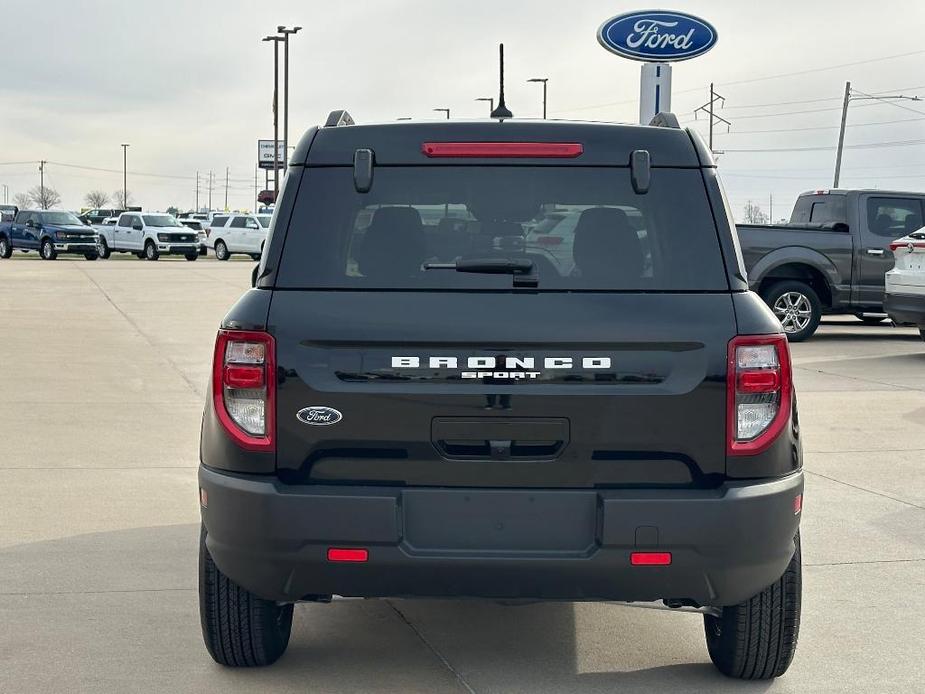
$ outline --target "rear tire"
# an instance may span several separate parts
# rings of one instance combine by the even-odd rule
[[[925,341],[925,328],[919,328],[919,334],[923,341]]]
[[[228,261],[230,254],[224,241],[219,240],[215,242],[214,248],[216,259],[223,261]]]
[[[43,260],[55,260],[57,257],[57,253],[51,240],[47,238],[42,240],[40,248],[40,254]]]
[[[285,651],[290,640],[293,612],[293,604],[282,605],[261,598],[234,583],[216,567],[205,544],[206,532],[203,526],[200,535],[199,574],[199,593],[201,626],[206,649],[217,663],[232,667],[253,667],[273,664]]]
[[[789,341],[794,342],[804,341],[814,334],[821,320],[822,314],[821,302],[816,292],[808,285],[799,281],[787,280],[774,283],[762,293],[762,297],[780,321]]]
[[[256,262],[259,262],[261,259],[261,254],[251,254],[251,258]]]
[[[108,259],[111,255],[111,251],[108,246],[107,242],[101,237],[98,242],[98,254],[100,258],[104,259]]]
[[[189,261],[195,261],[199,258],[199,254],[200,253],[196,252],[194,253],[190,253],[185,255],[186,260]]]
[[[9,241],[6,237],[0,237],[0,258],[7,259],[11,257],[13,249]]]
[[[159,258],[159,253],[154,243],[150,240],[145,244],[143,257],[147,260],[152,261],[157,261]]]
[[[800,537],[798,532],[794,540],[795,551],[786,570],[780,578],[762,592],[740,604],[722,608],[722,617],[704,615],[704,624],[708,651],[715,666],[724,674],[733,678],[754,680],[774,678],[784,674],[792,662],[798,639],[801,609],[801,566]]]

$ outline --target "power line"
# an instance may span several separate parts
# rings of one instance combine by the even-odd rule
[[[890,100],[890,98],[906,98],[912,100],[919,101],[919,97],[888,97],[871,95],[855,88],[851,90],[865,97],[903,109],[918,114],[925,115],[925,111],[922,111],[908,107]]]
[[[725,135],[780,133],[801,132],[821,130],[838,130],[840,126],[835,125],[831,126],[816,126],[796,128],[767,129],[755,130],[740,130],[717,134]],[[913,118],[862,123],[846,124],[847,128],[898,124],[923,121],[925,117]]]
[[[814,151],[832,151],[838,148],[835,146],[819,146],[817,147],[798,147],[743,149],[724,149],[724,153],[760,153],[783,152]],[[909,140],[849,145],[844,146],[845,149],[873,149],[900,146],[912,146],[925,144],[925,139],[918,139],[914,140]]]

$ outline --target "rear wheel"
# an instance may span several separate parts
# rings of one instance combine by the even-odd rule
[[[111,250],[110,250],[106,241],[104,238],[100,238],[98,242],[98,254],[100,258],[104,259],[108,259],[111,254]]]
[[[760,593],[740,604],[723,608],[720,618],[705,614],[704,623],[708,650],[712,661],[723,674],[737,679],[771,679],[784,674],[789,667],[797,645],[801,610],[801,568],[800,539],[798,533],[795,539],[795,551],[786,570],[778,580]]]
[[[200,532],[199,593],[201,625],[205,646],[214,660],[220,664],[233,667],[252,667],[272,664],[285,652],[290,638],[293,613],[293,604],[282,605],[261,598],[234,583],[219,570],[212,560],[205,543],[206,532],[204,526]]]
[[[920,336],[924,342],[925,340],[925,328],[920,328],[919,330]]]
[[[186,254],[185,257],[187,261],[195,261],[198,259],[199,255],[198,250],[197,252],[191,253]]]
[[[805,340],[812,336],[818,327],[822,314],[821,303],[817,294],[810,286],[802,282],[789,280],[775,283],[763,291],[763,297],[781,323],[784,331],[790,341],[797,342]]]
[[[6,237],[0,237],[0,258],[4,259],[8,259],[12,254],[12,247],[10,243]]]
[[[221,261],[225,261],[229,259],[230,254],[224,241],[218,240],[215,244],[214,248],[216,258]]]
[[[42,240],[40,248],[42,260],[55,260],[57,256],[57,253],[51,240],[47,238]]]
[[[155,245],[150,239],[145,245],[144,252],[144,258],[150,261],[155,261],[159,259],[159,254]]]

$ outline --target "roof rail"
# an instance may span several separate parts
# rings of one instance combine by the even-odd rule
[[[347,111],[342,109],[331,111],[323,127],[333,127],[349,125],[354,125],[355,123],[353,119]]]
[[[677,116],[670,112],[658,112],[649,123],[650,126],[680,129],[680,125]]]

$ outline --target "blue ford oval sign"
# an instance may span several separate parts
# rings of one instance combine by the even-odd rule
[[[341,420],[342,416],[341,412],[333,408],[325,406],[309,406],[298,411],[296,415],[298,419],[304,423],[317,426],[326,426],[335,424]]]
[[[598,40],[604,48],[618,55],[631,59],[652,62],[671,62],[685,60],[704,54],[714,46],[718,37],[715,28],[706,21],[685,13],[669,11],[652,10],[632,12],[616,16],[603,23],[598,31]]]

